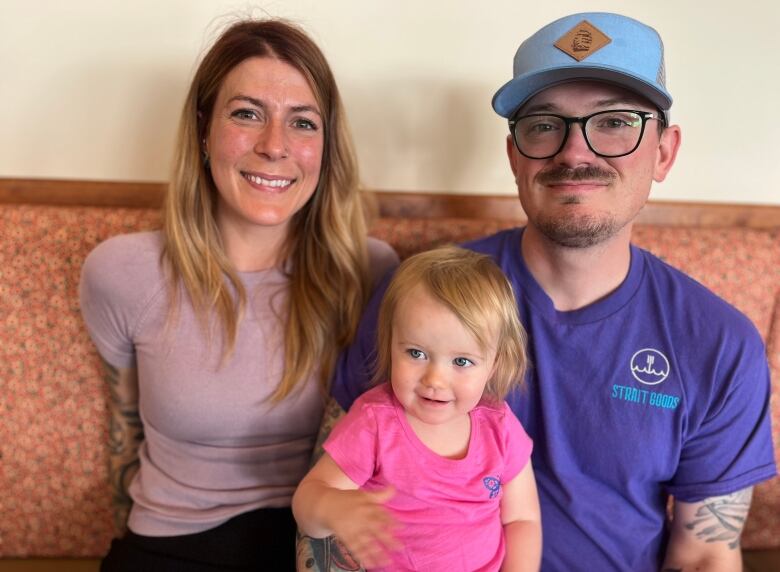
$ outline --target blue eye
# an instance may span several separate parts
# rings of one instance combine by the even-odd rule
[[[456,357],[453,361],[454,364],[459,367],[468,367],[474,365],[472,361],[467,358],[461,357]]]
[[[642,117],[632,112],[604,112],[595,116],[591,120],[595,129],[603,130],[641,129],[642,125]]]
[[[540,133],[553,131],[557,129],[555,125],[548,123],[538,123],[532,126],[531,126],[530,130],[534,132]]]
[[[625,127],[633,127],[635,126],[621,119],[613,118],[612,119],[606,120],[599,125],[599,127],[609,128],[613,129],[617,129]]]
[[[318,131],[319,127],[314,121],[307,119],[297,119],[292,123],[296,128],[300,128],[306,130]]]
[[[237,109],[231,113],[231,117],[247,120],[257,119],[257,114],[254,110],[248,109]]]
[[[410,357],[414,359],[424,359],[425,357],[425,353],[420,350],[415,348],[411,348],[407,350],[407,352]]]
[[[556,135],[565,127],[557,117],[551,116],[528,116],[520,119],[518,123],[519,133],[528,138],[538,138]]]

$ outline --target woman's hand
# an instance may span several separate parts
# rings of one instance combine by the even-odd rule
[[[335,535],[358,561],[366,568],[381,566],[390,562],[392,552],[399,546],[394,534],[397,524],[384,504],[396,493],[391,487],[378,491],[362,491],[340,468],[326,452],[301,482],[293,498],[292,507],[301,532],[309,537],[320,538]]]
[[[326,505],[325,511],[328,515],[327,522],[331,530],[366,569],[386,565],[391,562],[391,553],[399,547],[395,534],[397,523],[387,509],[383,505],[396,493],[391,486],[380,491],[368,492],[357,490],[344,490],[332,489],[326,493],[323,501]]]

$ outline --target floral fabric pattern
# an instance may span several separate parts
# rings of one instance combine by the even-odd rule
[[[0,515],[0,557],[59,556],[86,557],[104,555],[114,534],[110,492],[107,482],[108,443],[106,397],[101,364],[82,322],[78,302],[78,284],[82,262],[95,245],[112,235],[159,226],[159,212],[142,210],[4,205],[0,209],[0,389]]]

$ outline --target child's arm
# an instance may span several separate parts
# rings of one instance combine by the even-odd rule
[[[382,504],[394,495],[391,488],[375,492],[360,491],[357,486],[340,468],[326,452],[301,482],[293,497],[292,507],[295,518],[302,532],[307,535],[316,538],[336,535],[365,568],[381,566],[389,562],[391,551],[398,545],[392,533],[396,523]]]
[[[506,553],[501,572],[538,571],[540,567],[542,542],[542,536],[540,510],[535,480],[530,458],[524,469],[504,487],[501,505],[501,515],[504,528],[506,547]]]

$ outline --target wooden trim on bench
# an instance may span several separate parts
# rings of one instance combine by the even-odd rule
[[[526,218],[517,197],[510,195],[497,196],[391,192],[384,191],[373,193],[377,198],[380,216],[395,217],[411,217],[418,216],[441,217],[484,218],[524,222]],[[649,201],[639,215],[638,223],[654,225],[723,227],[742,227],[764,229],[780,227],[780,206],[656,201]]]
[[[143,182],[127,182],[76,180],[20,179],[0,178],[0,203],[16,203],[79,206],[146,208],[159,208],[162,204],[162,200],[166,187],[165,183]]]
[[[165,183],[0,178],[0,203],[15,203],[86,206],[144,208],[160,208],[166,187]],[[440,218],[444,217],[479,218],[525,222],[525,217],[518,199],[513,195],[475,195],[375,191],[370,194],[375,198],[378,215],[384,217],[413,217]],[[780,205],[760,205],[650,201],[639,215],[638,222],[653,225],[685,226],[742,227],[759,229],[780,228]]]

